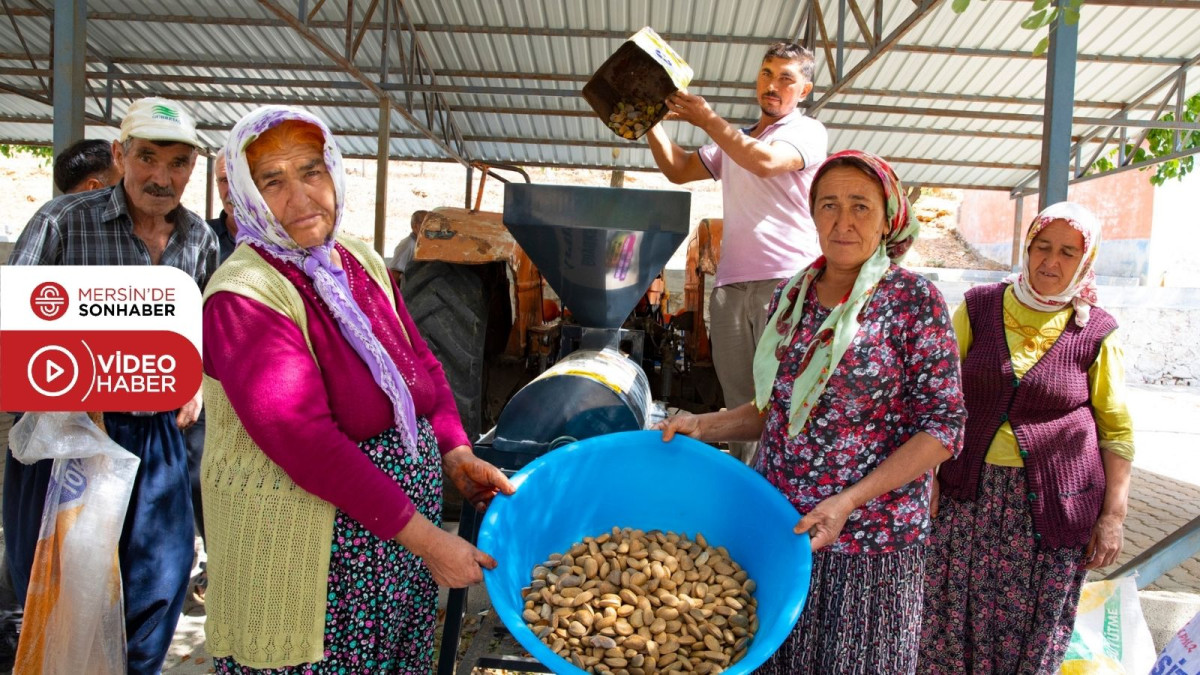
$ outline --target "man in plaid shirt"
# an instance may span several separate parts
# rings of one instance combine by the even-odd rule
[[[203,289],[218,264],[218,240],[203,219],[179,203],[201,147],[191,115],[176,102],[158,98],[135,100],[121,126],[119,139],[112,146],[115,163],[123,169],[123,181],[111,187],[57,197],[39,210],[20,235],[8,263],[16,265],[169,265],[183,270]],[[185,598],[194,551],[194,529],[186,448],[181,430],[194,423],[200,411],[200,392],[179,411],[155,413],[104,413],[104,424],[109,437],[141,459],[118,549],[124,594],[129,673],[158,673],[164,662]],[[16,462],[8,452],[4,479],[3,519],[7,561],[18,598],[25,598],[50,472],[50,460],[26,466]]]

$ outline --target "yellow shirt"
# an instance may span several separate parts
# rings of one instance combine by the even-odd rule
[[[1132,461],[1134,453],[1132,422],[1124,396],[1124,381],[1123,350],[1114,331],[1103,340],[1096,360],[1088,369],[1090,400],[1096,422],[1100,448]],[[1022,378],[1053,345],[1075,313],[1069,306],[1056,312],[1040,312],[1021,305],[1010,287],[1005,290],[1003,304],[1005,333],[1015,375]],[[1009,422],[1004,422],[995,434],[985,459],[990,464],[1014,467],[1023,467],[1017,439]],[[952,320],[957,339],[961,359],[965,360],[974,339],[965,302],[956,309]]]

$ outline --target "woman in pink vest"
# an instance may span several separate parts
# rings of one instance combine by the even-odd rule
[[[204,390],[208,419],[202,477],[208,551],[206,642],[217,673],[431,673],[439,586],[460,587],[477,582],[497,562],[467,542],[441,529],[442,485],[448,479],[482,511],[498,491],[511,494],[514,488],[499,470],[474,455],[439,362],[425,345],[380,257],[363,243],[338,233],[346,200],[345,175],[336,141],[323,121],[302,109],[274,105],[252,111],[234,126],[226,151],[230,191],[239,228],[238,246],[207,285],[204,312]]]
[[[960,350],[968,416],[964,449],[960,456],[939,466],[933,501],[935,515],[926,564],[925,614],[919,671],[925,673],[1056,673],[1072,633],[1080,589],[1087,571],[1113,564],[1121,548],[1133,452],[1132,426],[1123,395],[1123,353],[1114,336],[1116,320],[1097,306],[1094,268],[1100,236],[1099,219],[1080,205],[1064,202],[1049,207],[1035,218],[1026,238],[1027,254],[1022,272],[998,284],[971,289],[953,318]]]

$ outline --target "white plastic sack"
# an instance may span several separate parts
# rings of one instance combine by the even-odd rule
[[[24,619],[14,673],[121,675],[126,672],[125,635],[122,588],[117,552],[129,499],[140,460],[111,440],[83,413],[27,413],[10,432],[10,443],[15,459],[27,464],[43,459],[54,459],[25,605]]]
[[[1154,664],[1155,654],[1152,638],[1142,612],[1134,575],[1118,579],[1086,583],[1082,589],[1073,633],[1061,669],[1062,675],[1143,675]]]
[[[1200,612],[1174,635],[1150,672],[1151,675],[1200,675]]]

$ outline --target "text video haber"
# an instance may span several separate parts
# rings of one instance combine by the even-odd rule
[[[97,392],[132,393],[175,393],[176,379],[173,374],[176,368],[176,361],[171,355],[129,354],[118,351],[106,357],[102,355],[97,355],[98,369],[94,381]]]

